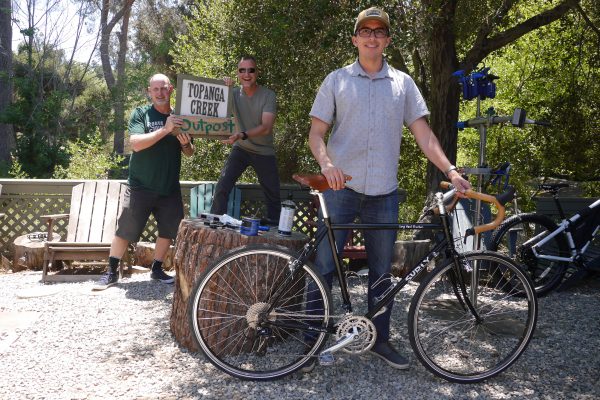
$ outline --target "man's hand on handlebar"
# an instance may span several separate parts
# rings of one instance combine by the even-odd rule
[[[467,180],[462,177],[458,171],[454,170],[450,172],[448,178],[450,179],[452,184],[456,189],[457,193],[459,197],[463,198],[465,197],[464,193],[469,189],[471,189],[471,184]]]

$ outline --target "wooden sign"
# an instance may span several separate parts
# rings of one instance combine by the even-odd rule
[[[183,118],[183,124],[181,128],[174,130],[173,134],[184,132],[193,137],[197,137],[213,139],[224,139],[237,132],[237,122],[232,114],[232,89],[221,80],[196,77],[184,74],[177,74],[177,86],[175,114]]]

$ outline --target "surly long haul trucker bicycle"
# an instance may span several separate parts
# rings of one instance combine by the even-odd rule
[[[431,210],[440,214],[441,223],[336,224],[331,222],[322,192],[329,188],[323,175],[297,175],[293,178],[312,189],[312,194],[318,196],[326,229],[314,237],[298,255],[284,247],[272,245],[249,245],[233,250],[214,262],[198,280],[189,299],[188,308],[193,337],[210,362],[227,373],[240,379],[269,380],[284,377],[317,358],[321,364],[333,363],[333,353],[340,350],[353,354],[365,353],[374,345],[377,333],[372,320],[385,310],[401,289],[427,268],[428,264],[439,255],[435,268],[423,278],[412,299],[408,314],[409,339],[415,354],[425,367],[435,374],[450,381],[462,383],[478,382],[497,375],[514,363],[526,348],[533,334],[537,318],[537,298],[529,277],[509,258],[495,252],[479,251],[459,254],[454,247],[446,204],[451,203],[456,190],[436,194],[437,206]],[[341,260],[337,255],[333,231],[348,229],[429,229],[443,232],[443,238],[402,278],[388,276],[374,284],[389,284],[372,309],[363,315],[354,315]],[[326,236],[333,251],[343,310],[342,314],[334,314],[331,291],[311,261],[318,245]],[[512,198],[513,193],[504,193],[495,197],[468,190],[466,196],[494,204],[498,210],[496,220],[486,225],[471,228],[470,234],[492,229],[502,221],[504,213],[503,204]],[[308,291],[312,300],[318,298],[319,309],[307,303]],[[335,336],[335,342],[327,344],[328,336]]]

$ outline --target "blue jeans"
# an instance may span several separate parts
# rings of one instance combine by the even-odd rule
[[[276,157],[263,155],[254,154],[234,146],[226,162],[216,187],[210,212],[213,214],[221,215],[227,212],[228,197],[238,179],[249,166],[253,166],[264,194],[267,211],[267,218],[276,223],[279,221],[281,206],[279,177],[278,173]]]
[[[347,188],[337,191],[329,190],[323,193],[332,224],[344,224],[353,222],[357,216],[362,223],[398,223],[398,195],[397,190],[387,195],[373,196],[364,195]],[[383,293],[390,285],[389,279],[384,281],[375,288],[371,287],[380,277],[391,272],[391,265],[397,230],[363,230],[369,269],[368,305],[370,310],[376,302],[375,298]],[[327,237],[318,246],[315,263],[317,268],[323,276],[330,288],[333,281],[335,266]],[[373,322],[377,330],[377,343],[387,342],[389,338],[389,323],[393,300],[387,307],[386,312],[376,317]],[[348,234],[347,230],[336,230],[334,233],[337,249],[342,250]],[[326,229],[322,220],[322,210],[319,210],[318,232]]]

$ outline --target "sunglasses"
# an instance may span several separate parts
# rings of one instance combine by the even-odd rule
[[[254,74],[256,72],[256,68],[239,68],[238,71],[241,74],[246,73],[246,72],[250,74]]]

